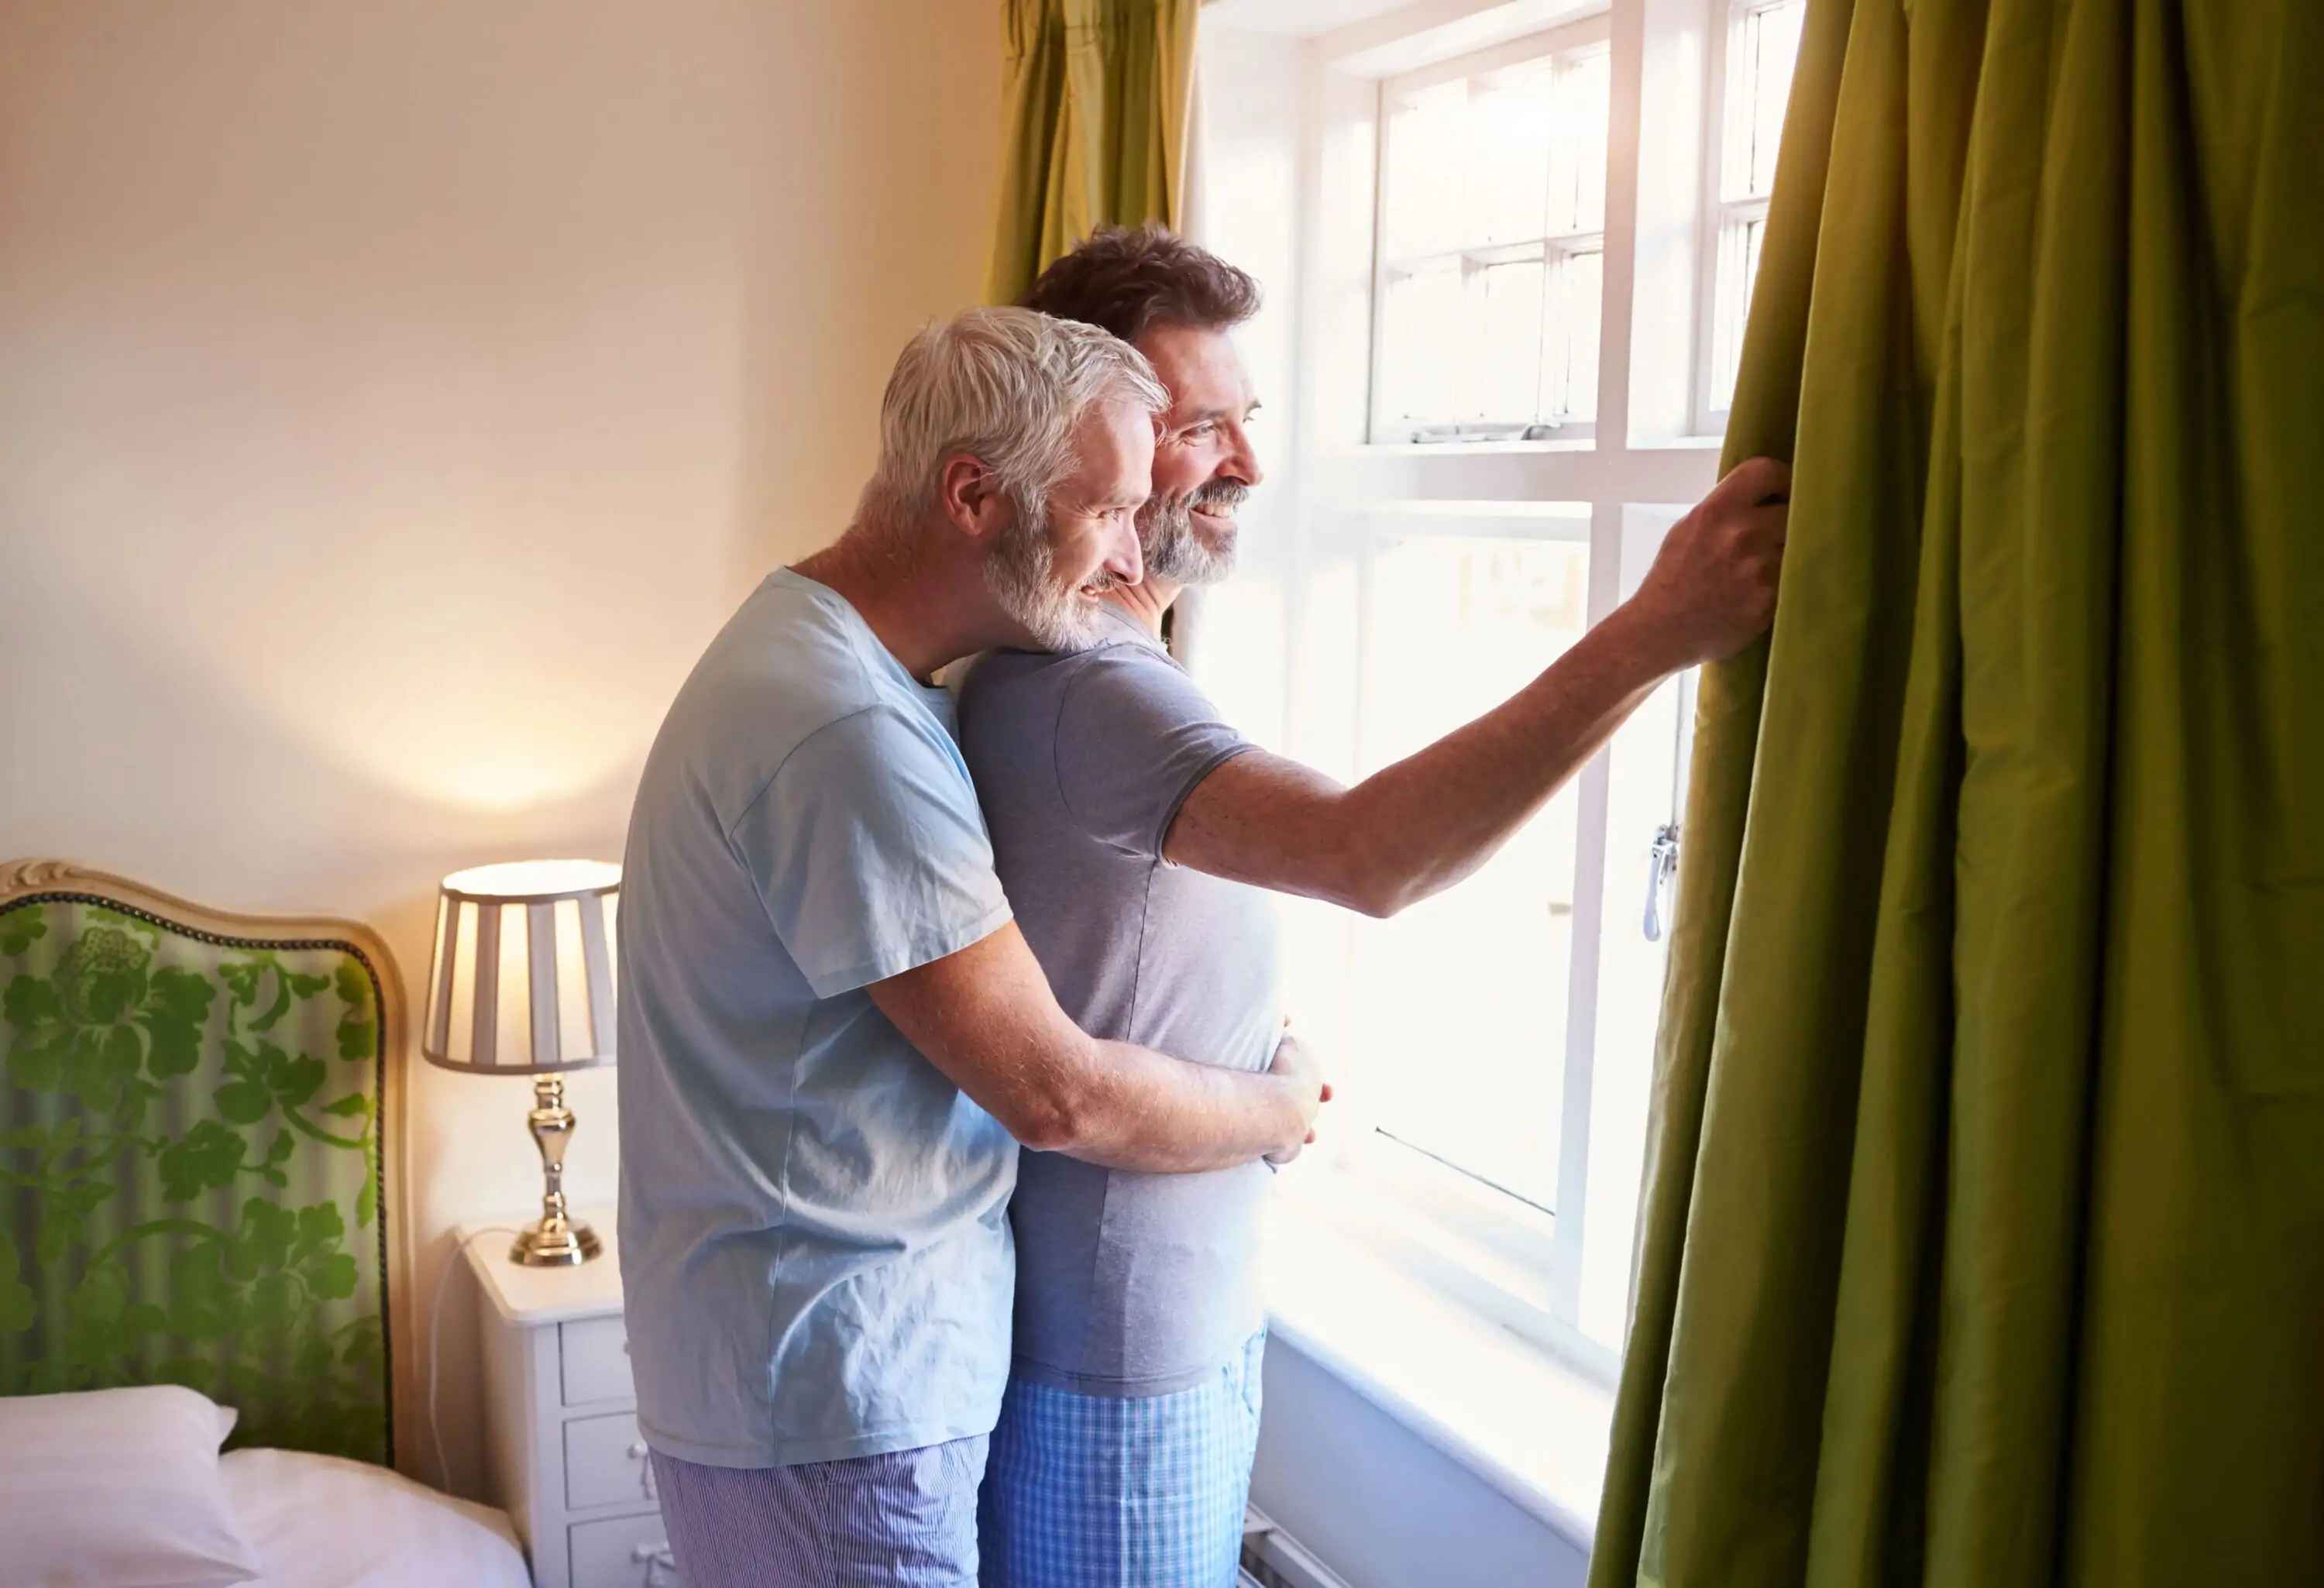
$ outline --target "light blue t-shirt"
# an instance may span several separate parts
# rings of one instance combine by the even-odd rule
[[[767,578],[714,641],[673,704],[646,764],[631,821],[620,913],[621,1260],[641,1429],[653,1447],[686,1461],[732,1467],[791,1465],[908,1449],[989,1432],[996,1421],[1009,1361],[1014,1258],[1006,1215],[1018,1150],[1001,1125],[931,1066],[873,1004],[863,987],[974,944],[1010,919],[975,795],[952,734],[951,697],[913,679],[838,594],[786,568]]]

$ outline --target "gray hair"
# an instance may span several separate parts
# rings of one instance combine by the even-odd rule
[[[1088,408],[1102,402],[1127,402],[1156,416],[1167,411],[1168,395],[1142,354],[1100,328],[1018,308],[978,308],[923,328],[902,351],[887,386],[881,411],[881,457],[859,510],[859,523],[899,534],[916,522],[936,502],[945,459],[965,452],[985,464],[1028,527],[1044,522],[1048,494],[1078,466],[1072,432]]]

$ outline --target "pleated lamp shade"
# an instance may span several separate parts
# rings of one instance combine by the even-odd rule
[[[549,1073],[609,1063],[615,1059],[614,953],[620,867],[589,861],[530,861],[477,867],[443,879],[422,1045],[426,1058],[444,1067],[515,1075]]]

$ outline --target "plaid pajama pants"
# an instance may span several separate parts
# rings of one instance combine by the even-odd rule
[[[1139,1399],[1092,1396],[1012,1378],[991,1442],[978,1514],[982,1588],[1233,1588],[1259,1419],[1263,1331],[1210,1380],[1185,1391]]]

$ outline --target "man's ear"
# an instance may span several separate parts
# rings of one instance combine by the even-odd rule
[[[957,452],[945,459],[939,473],[937,500],[944,516],[954,529],[974,540],[984,540],[1009,525],[1014,507],[984,462],[972,454]]]

